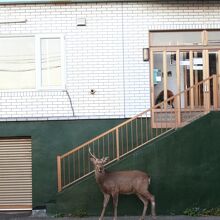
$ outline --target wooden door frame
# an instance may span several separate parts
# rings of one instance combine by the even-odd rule
[[[194,83],[193,64],[193,52],[197,52],[201,51],[202,53],[203,65],[203,79],[208,78],[209,76],[209,51],[216,51],[218,55],[217,61],[217,73],[219,76],[220,72],[220,46],[219,48],[207,46],[197,46],[185,47],[179,46],[181,47],[154,47],[150,48],[150,81],[151,107],[155,105],[154,94],[155,94],[153,77],[154,61],[154,53],[157,52],[161,52],[161,53],[163,57],[163,67],[162,69],[164,73],[164,83],[163,87],[166,92],[167,88],[167,65],[166,61],[167,57],[167,52],[174,52],[176,55],[176,77],[177,93],[179,93],[181,89],[180,68],[180,53],[183,52],[189,52],[190,70],[190,85],[191,87]],[[204,101],[204,106],[207,111],[210,110],[210,83],[207,82],[205,86],[206,87],[203,93],[204,98],[203,103]],[[192,94],[189,96],[193,97],[190,101],[190,106],[191,110],[193,110],[195,106],[194,99],[195,92],[193,90],[189,92]],[[213,100],[214,102],[214,107],[215,109],[219,106],[220,100],[215,99],[217,100]],[[220,77],[217,85],[214,85],[216,89],[217,94],[218,90],[220,83]],[[176,105],[179,110],[180,108],[180,99],[176,101]],[[177,121],[180,122],[181,120],[181,116],[179,112]],[[167,93],[165,92],[164,91],[164,99],[168,98],[167,97]],[[165,104],[164,108],[165,112],[167,110],[167,106]],[[214,94],[214,97],[218,97],[218,96]],[[155,114],[152,114],[152,118],[153,116]]]

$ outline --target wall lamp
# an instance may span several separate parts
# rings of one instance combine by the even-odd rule
[[[149,61],[149,48],[143,48],[143,61]]]

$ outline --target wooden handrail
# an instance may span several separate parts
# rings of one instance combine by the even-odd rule
[[[164,103],[166,103],[172,100],[175,100],[175,98],[185,92],[189,91],[193,88],[194,88],[199,85],[203,84],[204,82],[208,80],[213,79],[214,76],[213,76],[208,77],[208,78],[201,81],[194,85],[179,93],[167,99],[160,103],[155,105],[149,109],[145,110],[142,112],[125,121],[114,127],[105,132],[104,132],[88,141],[82,144],[66,153],[62,155],[61,154],[61,159],[62,159],[67,156],[75,152],[84,147],[84,146],[89,144],[106,135],[132,121],[138,118],[144,114],[145,114],[152,111],[153,109],[157,109],[159,107]]]
[[[58,192],[75,182],[82,178],[82,176],[86,176],[90,173],[92,173],[90,167],[88,171],[83,167],[83,171],[80,171],[81,162],[80,162],[80,154],[84,155],[83,156],[83,160],[85,160],[85,148],[92,144],[94,145],[97,140],[98,144],[98,152],[99,150],[99,142],[103,141],[103,148],[104,146],[105,138],[112,135],[112,151],[113,157],[110,163],[113,161],[118,160],[123,156],[131,152],[140,147],[159,136],[166,133],[174,128],[179,126],[181,118],[180,106],[170,109],[166,109],[165,114],[170,114],[175,117],[174,121],[166,123],[163,127],[160,128],[160,125],[156,125],[156,135],[151,127],[150,134],[148,129],[148,123],[147,118],[148,114],[154,114],[156,113],[160,115],[164,115],[164,109],[162,109],[162,106],[166,106],[171,101],[175,102],[177,99],[181,100],[181,95],[191,91],[196,88],[201,88],[200,85],[205,84],[211,80],[213,80],[213,89],[217,89],[217,81],[220,76],[215,76],[213,75],[203,80],[171,97],[156,105],[142,112],[101,134],[82,144],[66,153],[62,155],[57,157],[57,163],[58,185]],[[79,166],[79,170],[77,167],[78,176],[76,180],[74,175],[74,180],[71,180],[69,175],[69,180],[65,184],[65,166],[70,166],[70,161],[69,156],[73,155],[75,161],[77,161]],[[126,134],[127,145],[129,140],[132,144],[131,149],[127,149],[125,153],[123,150],[123,142],[121,143],[119,142],[124,140],[123,137],[119,137],[121,128],[121,135]],[[141,140],[140,142],[137,130],[141,127],[142,128],[145,123],[146,127],[144,133],[141,129]],[[217,107],[217,93],[215,93],[213,99],[215,110]],[[198,116],[206,110],[201,109],[195,113]],[[191,115],[192,109],[190,108],[184,109],[185,113],[189,112]],[[143,138],[143,134],[151,136],[149,137],[146,136],[146,140],[142,140]],[[130,125],[131,130],[129,135],[127,130]],[[71,166],[76,167],[75,162]],[[158,120],[158,115],[157,117],[152,117]],[[140,120],[140,125],[138,125],[138,120]],[[84,149],[83,152],[80,153],[81,149]],[[64,176],[64,181],[62,181],[62,176]],[[171,128],[167,128],[172,124]],[[64,166],[63,171],[62,170],[62,166]],[[131,129],[134,127],[134,131]],[[160,130],[158,133],[158,127]],[[132,138],[134,134],[135,138]],[[102,150],[105,151],[104,147]],[[192,110],[195,112],[197,110]],[[130,135],[131,137],[127,136]],[[109,146],[109,139],[108,144]],[[145,122],[142,121],[145,120]],[[68,163],[68,165],[65,164]]]

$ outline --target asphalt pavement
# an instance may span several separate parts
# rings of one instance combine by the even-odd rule
[[[20,213],[22,212],[17,213],[13,212],[8,213],[4,213],[0,212],[0,220],[98,220],[98,217],[86,217],[82,218],[76,217],[51,217],[46,215],[42,216],[33,216],[32,213],[28,212]],[[211,216],[203,217],[198,217],[180,216],[157,216],[157,220],[220,220],[220,216],[218,217]],[[139,216],[124,216],[122,217],[120,216],[119,215],[118,220],[139,220]],[[146,215],[145,220],[152,220],[151,216],[147,216]],[[112,217],[105,217],[104,220],[111,220],[114,218]]]

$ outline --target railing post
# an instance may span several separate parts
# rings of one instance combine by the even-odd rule
[[[176,114],[177,120],[176,119],[177,124],[176,127],[180,127],[181,123],[181,108],[180,97],[179,94],[176,98],[176,108],[175,106],[177,114],[177,116]]]
[[[177,86],[179,95],[176,96],[176,104],[175,106],[177,114],[176,127],[180,127],[181,123],[181,93],[180,89],[181,85],[180,78],[180,52],[178,49],[176,52],[176,65],[177,81]]]
[[[205,112],[209,112],[210,110],[210,86],[209,69],[209,63],[208,50],[204,50],[203,53],[204,72],[203,79],[205,78],[203,85],[204,87],[204,102]],[[209,79],[206,79],[207,78]]]
[[[208,112],[210,111],[210,81],[204,83],[205,89],[204,97],[205,111]]]
[[[165,99],[164,104],[164,109],[167,110],[167,101],[166,101],[168,97],[167,94],[167,57],[166,52],[167,51],[163,50],[163,76],[164,80],[163,78],[164,84],[164,101]]]
[[[61,171],[61,156],[58,155],[57,158],[57,174],[58,188],[58,192],[61,192],[62,190],[62,186]]]
[[[217,75],[213,75],[213,104],[214,110],[217,110],[218,108],[218,80]]]
[[[189,55],[190,59],[190,86],[191,88],[189,94],[190,92],[190,109],[193,110],[194,108],[194,97],[195,99],[194,94],[194,87],[193,89],[194,82],[193,67],[193,51],[190,51]]]
[[[119,144],[119,129],[117,126],[116,131],[116,157],[118,161],[120,158]]]

